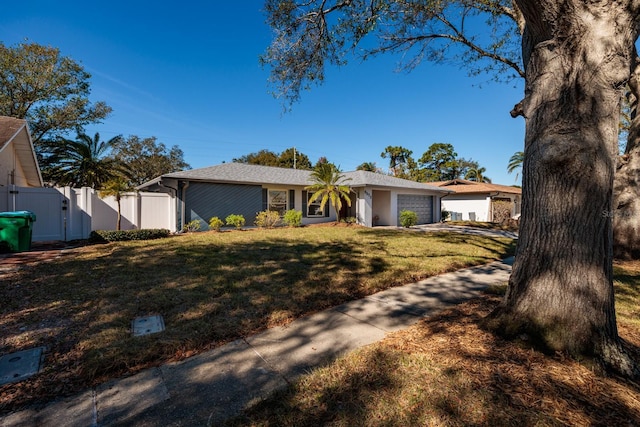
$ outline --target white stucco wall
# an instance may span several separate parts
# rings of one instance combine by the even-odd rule
[[[450,212],[458,212],[462,213],[462,220],[470,220],[469,213],[475,213],[475,220],[483,222],[489,221],[489,215],[491,203],[490,198],[486,195],[448,195],[442,199],[442,208]]]
[[[392,216],[392,200],[397,199],[392,197],[391,191],[373,190],[373,222],[375,226],[386,226],[394,224]]]

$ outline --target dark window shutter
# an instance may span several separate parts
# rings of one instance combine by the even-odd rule
[[[302,209],[303,217],[307,217],[307,199],[308,201],[307,191],[303,191],[302,194]]]
[[[324,217],[329,217],[330,215],[329,210],[330,206],[330,202],[328,200],[324,208]]]
[[[268,190],[266,189],[262,189],[262,201],[263,211],[266,211],[268,208]]]
[[[295,190],[289,190],[289,209],[295,209]]]

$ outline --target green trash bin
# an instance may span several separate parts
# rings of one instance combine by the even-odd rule
[[[12,252],[21,252],[30,250],[31,246],[33,223],[36,219],[35,213],[28,211],[20,211],[16,212],[0,212],[0,250],[7,249]]]

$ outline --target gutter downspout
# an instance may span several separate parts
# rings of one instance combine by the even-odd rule
[[[443,223],[444,221],[442,217],[442,211],[443,209],[442,204],[442,200],[446,197],[452,194],[455,194],[455,192],[451,190],[448,191],[448,192],[441,196],[440,197],[440,201],[441,201],[440,205],[439,222]]]
[[[186,205],[186,191],[189,186],[190,182],[188,181],[184,181],[184,184],[182,188],[181,207],[181,226],[182,226],[178,232],[182,230],[184,228],[185,224],[186,217],[185,213]]]

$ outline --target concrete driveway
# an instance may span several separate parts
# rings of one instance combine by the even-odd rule
[[[504,230],[497,230],[487,229],[465,226],[460,226],[450,225],[446,223],[435,223],[433,224],[424,224],[411,227],[409,230],[421,232],[453,232],[466,234],[479,235],[493,237],[504,237],[516,239],[518,238],[518,233],[516,232]],[[389,226],[383,228],[396,229],[405,229],[407,228]]]

